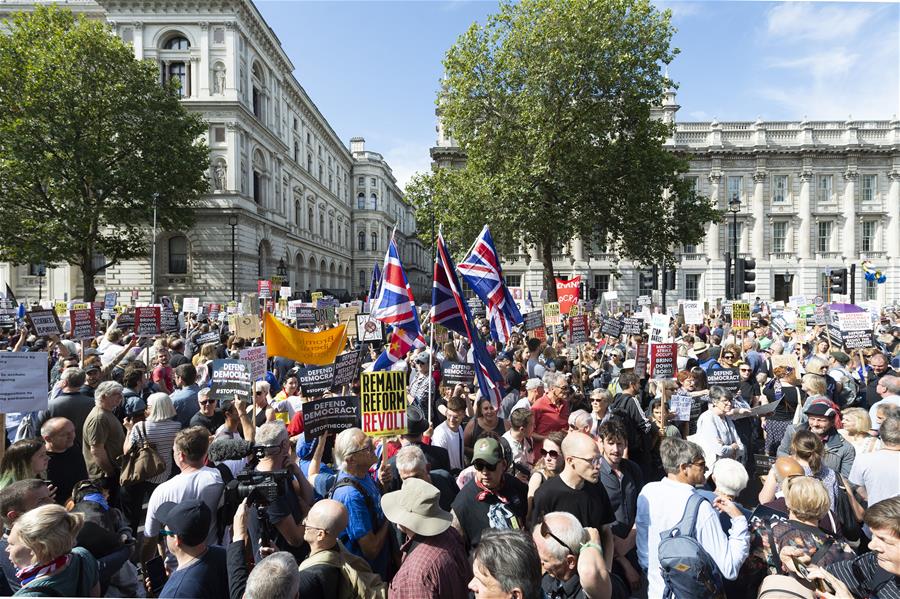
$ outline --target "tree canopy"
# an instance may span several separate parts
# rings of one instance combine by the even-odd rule
[[[663,146],[673,127],[652,115],[671,83],[662,71],[678,52],[669,45],[674,31],[669,12],[659,12],[648,0],[505,0],[484,25],[473,24],[448,51],[444,60],[445,76],[437,101],[443,124],[467,155],[466,167],[450,172],[444,169],[416,176],[406,190],[427,223],[433,209],[447,236],[465,248],[486,221],[499,244],[537,246],[544,269],[545,286],[554,298],[552,254],[576,235],[587,244],[593,240],[617,257],[646,265],[672,261],[674,243],[699,243],[706,223],[721,217],[708,200],[697,196],[682,176],[689,163]]]
[[[207,191],[208,150],[202,136],[207,127],[199,116],[187,112],[181,103],[175,81],[161,86],[157,64],[135,60],[132,48],[111,33],[106,24],[51,7],[37,7],[34,12],[16,14],[6,23],[7,33],[0,36],[0,228],[0,258],[16,263],[69,263],[80,268],[83,276],[85,301],[95,298],[94,277],[98,271],[127,259],[148,255],[151,239],[148,229],[156,203],[160,230],[184,230],[192,225],[198,198]],[[104,255],[106,264],[95,264],[94,257]]]

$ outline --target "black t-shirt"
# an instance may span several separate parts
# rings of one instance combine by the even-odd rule
[[[585,482],[581,489],[572,489],[558,476],[548,479],[539,487],[534,497],[532,521],[536,524],[545,514],[558,511],[564,511],[573,514],[583,526],[599,529],[603,526],[615,521],[615,513],[611,506],[607,492],[601,482],[593,483]]]
[[[801,390],[793,386],[783,386],[781,390],[782,394],[781,402],[775,410],[769,417],[772,421],[792,421],[799,401],[803,401],[804,394]],[[777,400],[774,385],[763,391],[770,404]]]
[[[229,596],[228,581],[228,572],[226,564],[226,552],[224,548],[217,546],[210,546],[205,554],[184,568],[180,568],[173,572],[160,594],[159,598],[198,599],[217,599]]]
[[[326,564],[318,564],[299,571],[300,576],[299,597],[306,599],[333,599],[338,596],[338,593],[343,574],[341,568],[336,567]]]
[[[57,489],[55,497],[55,502],[60,505],[64,505],[69,498],[76,483],[89,478],[81,449],[74,445],[65,451],[60,453],[47,452],[49,460],[47,468],[47,479],[52,482]]]
[[[299,525],[303,517],[298,498],[290,481],[284,481],[282,485],[281,494],[266,509],[267,517],[276,547],[280,550],[291,552],[300,561],[305,558],[309,547],[303,542],[300,547],[291,546],[276,528],[279,522],[288,517],[292,517],[295,523]],[[254,554],[258,562],[261,558],[259,551],[258,540],[260,536],[258,517],[258,508],[252,507],[248,516],[248,532],[252,541]]]
[[[491,506],[501,503],[494,494],[488,494],[482,502],[477,499],[483,490],[477,487],[474,480],[470,480],[460,491],[453,502],[452,507],[465,533],[469,547],[474,548],[480,541],[481,534],[491,526],[488,515]],[[513,514],[516,521],[511,527],[520,529],[524,528],[527,511],[527,485],[508,474],[504,474],[504,487],[498,492],[508,500],[504,507]]]
[[[520,373],[514,368],[509,368],[505,378],[509,392],[513,390],[520,391],[522,382],[525,380],[525,374]]]
[[[739,384],[738,390],[741,397],[743,399],[748,403],[752,402],[752,398],[761,395],[761,390],[757,381],[751,379],[746,381],[742,380]]]
[[[223,412],[217,409],[212,417],[208,417],[201,412],[197,412],[191,419],[189,423],[191,427],[196,426],[205,426],[210,432],[210,434],[214,434],[219,427],[225,423],[225,416]]]

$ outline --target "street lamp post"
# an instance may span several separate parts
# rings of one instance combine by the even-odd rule
[[[156,259],[157,237],[157,217],[158,193],[155,193],[153,197],[153,219],[152,234],[153,238],[152,243],[151,268],[151,304],[155,304],[156,280]]]
[[[42,263],[37,265],[37,275],[39,283],[39,304],[42,300],[42,285],[43,279],[46,273],[46,265]]]
[[[235,261],[236,252],[235,243],[235,233],[238,220],[237,216],[234,213],[228,216],[228,223],[231,228],[231,297],[232,301],[236,301],[236,291],[235,276],[236,278]]]
[[[732,279],[732,296],[735,300],[739,299],[737,292],[737,280],[738,248],[737,221],[737,215],[740,210],[741,204],[740,198],[735,196],[730,199],[728,203],[728,208],[732,215],[732,254],[733,258]]]

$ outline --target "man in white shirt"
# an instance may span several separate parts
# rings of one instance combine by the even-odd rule
[[[648,572],[648,599],[661,599],[665,587],[658,559],[658,547],[661,533],[676,526],[682,520],[684,508],[695,487],[705,483],[705,462],[703,450],[697,444],[671,437],[661,441],[660,454],[667,477],[660,481],[647,484],[638,497],[636,518],[637,536],[636,540],[638,559],[642,568]],[[698,513],[694,537],[715,562],[724,578],[731,580],[736,579],[740,568],[749,553],[749,538],[746,518],[734,502],[718,496],[714,503],[702,502]],[[727,513],[731,518],[731,528],[727,536],[723,531],[717,511]]]
[[[457,472],[465,468],[466,464],[464,449],[464,430],[462,426],[462,422],[466,414],[466,402],[460,397],[452,397],[447,403],[445,416],[447,420],[436,427],[431,438],[431,445],[446,449],[449,455],[451,471]]]
[[[857,455],[850,472],[849,481],[870,506],[900,494],[900,417],[890,416],[881,424],[880,437],[883,443],[883,448],[877,451]]]
[[[527,483],[532,471],[534,453],[531,435],[533,431],[534,421],[531,410],[520,408],[513,411],[510,417],[510,428],[501,437],[510,447],[512,463],[512,474]]]
[[[888,375],[878,380],[876,390],[879,395],[879,400],[872,404],[869,410],[870,419],[873,430],[879,430],[880,426],[877,419],[877,414],[878,410],[881,405],[900,405],[900,377]]]

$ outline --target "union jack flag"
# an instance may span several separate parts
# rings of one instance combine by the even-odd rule
[[[523,318],[504,282],[499,256],[496,251],[489,228],[485,225],[469,254],[458,266],[459,272],[486,307],[486,315],[490,323],[492,337],[503,345],[508,341],[511,329],[516,325],[523,322]]]
[[[381,280],[377,295],[372,301],[371,313],[374,318],[393,327],[393,331],[390,342],[375,362],[373,370],[387,370],[395,363],[405,358],[409,351],[425,345],[413,296],[409,283],[401,262],[393,234],[392,235],[384,261]]]
[[[489,398],[495,406],[499,407],[505,391],[501,383],[502,378],[496,366],[488,354],[484,344],[475,333],[467,302],[463,298],[451,256],[440,232],[436,241],[436,259],[434,269],[434,280],[432,294],[432,306],[431,319],[432,325],[438,324],[467,338],[471,346],[475,373],[482,396]]]
[[[368,301],[374,301],[374,299],[377,295],[381,277],[381,273],[377,264],[374,264],[373,270],[368,293],[367,298]]]

